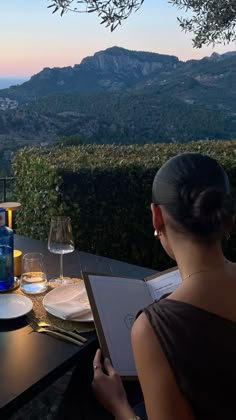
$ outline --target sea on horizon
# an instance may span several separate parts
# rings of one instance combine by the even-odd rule
[[[13,85],[19,85],[23,83],[29,79],[27,78],[14,78],[0,77],[0,89],[8,88],[9,87]]]

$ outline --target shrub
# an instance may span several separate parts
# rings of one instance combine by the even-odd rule
[[[228,174],[234,191],[236,190],[236,141],[201,141],[184,144],[155,144],[124,146],[110,145],[82,145],[63,148],[58,146],[49,149],[41,148],[25,148],[17,153],[14,160],[13,168],[17,181],[18,200],[22,203],[21,210],[16,214],[17,233],[39,239],[47,239],[48,235],[50,219],[52,215],[63,214],[71,216],[76,247],[81,250],[157,269],[169,268],[173,263],[166,255],[162,249],[160,243],[154,239],[150,208],[152,181],[157,170],[168,158],[184,151],[197,151],[208,154],[216,158],[221,162]],[[233,232],[229,241],[223,245],[227,256],[236,260],[236,233]]]

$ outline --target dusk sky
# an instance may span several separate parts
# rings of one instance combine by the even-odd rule
[[[0,31],[1,40],[0,45],[0,77],[29,77],[46,67],[57,67],[72,66],[80,63],[81,59],[96,52],[116,45],[122,47],[133,50],[150,51],[165,54],[175,55],[184,60],[209,56],[213,51],[221,53],[228,51],[236,50],[236,43],[225,46],[207,47],[196,49],[192,47],[191,36],[182,32],[177,23],[177,16],[183,14],[165,0],[145,0],[143,6],[112,33],[109,29],[99,23],[99,19],[95,13],[87,14],[68,13],[61,17],[59,13],[52,14],[52,9],[47,8],[52,2],[48,0],[1,0],[0,16],[1,20]]]

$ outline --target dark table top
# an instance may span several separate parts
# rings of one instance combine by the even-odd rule
[[[16,411],[24,404],[62,375],[78,361],[82,353],[87,351],[97,338],[95,332],[87,333],[88,342],[83,347],[79,348],[72,344],[61,341],[47,335],[41,334],[31,333],[31,328],[27,324],[25,316],[17,319],[0,321],[0,419],[6,418],[11,414]],[[95,272],[99,273],[126,276],[132,278],[141,278],[154,274],[153,270],[94,255],[76,250],[72,253],[64,256],[64,275],[81,278],[81,271]],[[47,249],[47,243],[22,236],[15,235],[15,249],[20,249],[23,253],[30,252],[42,252],[45,256],[45,262],[48,278],[59,275],[59,255],[50,253]]]

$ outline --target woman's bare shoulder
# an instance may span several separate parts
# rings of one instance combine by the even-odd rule
[[[140,314],[133,324],[131,332],[132,336],[142,340],[142,339],[144,335],[146,339],[149,335],[151,337],[153,333],[152,328],[148,319],[144,312],[141,312]]]

